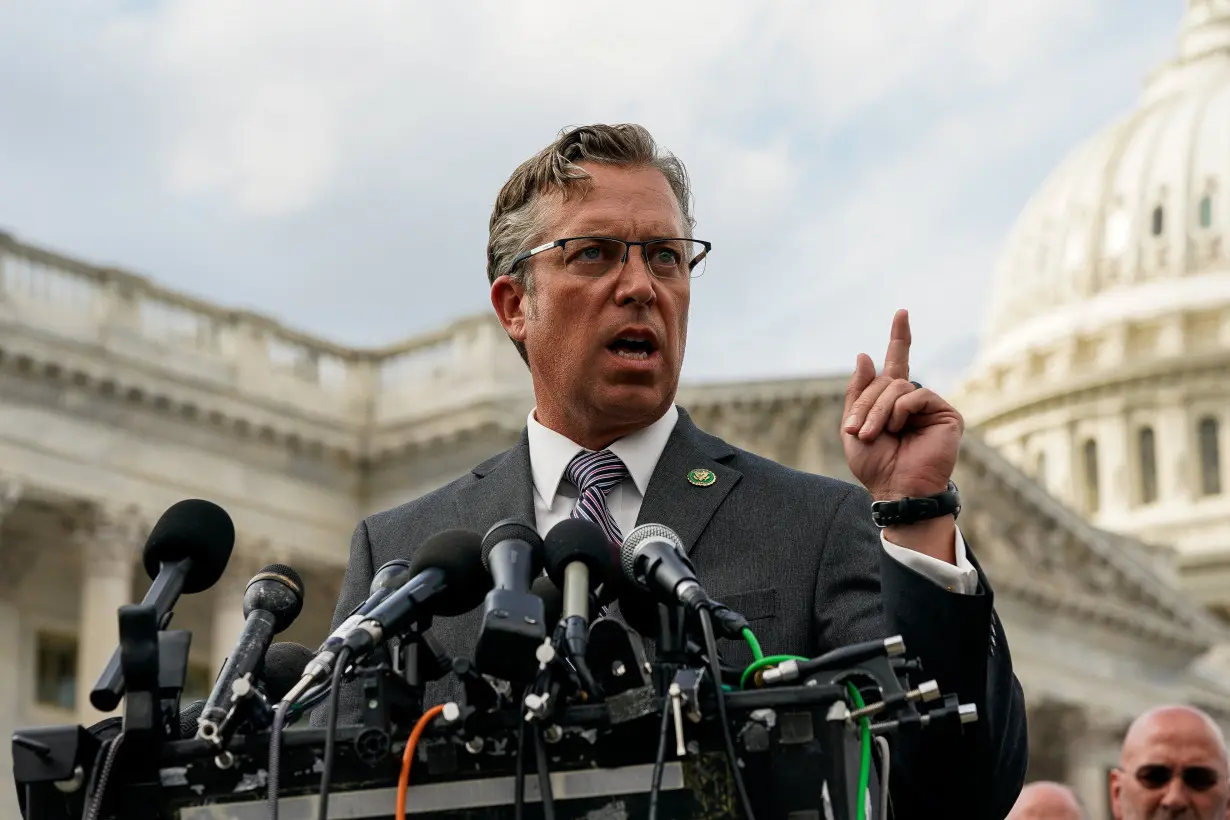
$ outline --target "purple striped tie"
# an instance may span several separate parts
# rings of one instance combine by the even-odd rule
[[[593,522],[603,529],[614,549],[618,550],[622,542],[622,534],[607,505],[606,494],[618,483],[630,475],[620,458],[608,450],[594,452],[582,452],[571,461],[565,475],[579,490],[579,499],[570,517],[583,519]]]

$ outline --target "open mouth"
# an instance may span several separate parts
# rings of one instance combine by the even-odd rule
[[[636,337],[619,337],[606,348],[620,357],[632,360],[648,360],[657,350],[657,344],[651,339]]]

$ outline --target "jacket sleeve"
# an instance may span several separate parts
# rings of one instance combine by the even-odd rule
[[[891,738],[893,757],[889,790],[897,820],[938,817],[1003,818],[1009,812],[1024,782],[1028,753],[1024,698],[1013,671],[1007,640],[993,606],[993,590],[979,567],[979,589],[972,594],[953,593],[887,554],[869,514],[871,499],[861,488],[853,488],[837,509],[825,537],[815,604],[817,652],[861,640],[898,634],[904,639],[907,655],[921,661],[925,679],[935,679],[944,694],[957,694],[961,703],[976,705],[979,720],[963,727],[929,727],[910,735]]]

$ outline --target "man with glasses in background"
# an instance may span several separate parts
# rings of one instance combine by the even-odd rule
[[[1223,820],[1230,816],[1230,789],[1225,737],[1217,724],[1202,710],[1187,706],[1162,706],[1145,713],[1134,721],[1124,738],[1119,766],[1110,773],[1110,792],[1114,817],[1118,820]]]
[[[1024,706],[1001,625],[993,615],[991,590],[956,528],[959,494],[950,480],[964,427],[960,415],[938,395],[909,379],[909,316],[896,312],[883,370],[861,353],[847,393],[840,434],[851,471],[863,487],[792,470],[705,434],[674,402],[687,339],[691,281],[705,270],[712,244],[692,237],[691,192],[683,163],[661,151],[643,127],[594,125],[571,129],[518,168],[500,191],[490,220],[487,271],[493,308],[530,371],[536,405],[518,443],[447,486],[357,525],[335,625],[367,596],[374,568],[408,553],[439,530],[461,527],[482,532],[501,519],[522,518],[543,534],[567,517],[587,518],[602,527],[615,548],[638,523],[661,523],[680,535],[701,581],[715,598],[747,616],[766,651],[814,656],[846,644],[898,634],[944,691],[978,707],[978,722],[958,729],[934,728],[894,740],[891,781],[896,817],[1003,818],[1023,783],[1027,753]],[[471,655],[481,620],[477,610],[458,618],[435,618],[432,632],[452,655]],[[733,665],[752,661],[746,646],[723,641],[722,656]],[[744,317],[708,320],[735,342]],[[455,684],[429,687],[428,699],[435,704],[455,697]],[[343,716],[358,714],[358,692],[343,694]],[[931,499],[920,505],[898,504],[904,498]]]

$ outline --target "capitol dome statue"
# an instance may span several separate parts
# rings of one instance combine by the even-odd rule
[[[1230,610],[1230,321],[1230,0],[1189,0],[1180,30],[1178,56],[1148,77],[1136,109],[1080,146],[1061,164],[1028,203],[1010,233],[996,274],[981,346],[958,402],[970,425],[1022,469],[1098,527],[1136,537],[1159,548],[1193,598],[1226,615]]]

